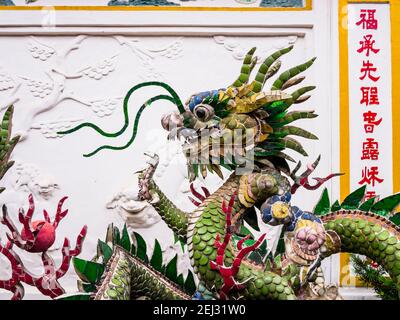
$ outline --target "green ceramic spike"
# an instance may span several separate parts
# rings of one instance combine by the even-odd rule
[[[282,139],[282,140],[284,143],[285,147],[293,150],[296,151],[304,156],[308,156],[307,152],[304,149],[300,143],[296,140],[292,138],[288,137]]]
[[[167,264],[166,269],[166,275],[171,281],[176,282],[177,276],[177,255],[175,255],[173,259]]]
[[[400,226],[400,214],[397,214],[393,216],[388,219],[395,224],[395,225]]]
[[[359,210],[366,212],[369,212],[371,208],[374,204],[376,200],[376,198],[371,198],[373,199],[370,199],[366,201],[360,205]]]
[[[286,54],[292,50],[294,46],[290,46],[290,47],[278,51],[272,54],[271,56],[267,57],[261,65],[257,74],[255,78],[254,89],[253,87],[253,92],[257,93],[261,91],[266,80],[266,76],[270,68],[282,55]]]
[[[318,140],[318,137],[311,133],[306,130],[293,126],[285,126],[274,131],[274,133],[281,133],[282,135],[282,137],[289,135],[293,135],[303,137],[309,139]]]
[[[152,257],[150,261],[150,265],[156,270],[161,272],[162,270],[163,255],[162,252],[161,247],[157,239],[155,241],[154,249]]]
[[[330,209],[330,201],[329,197],[328,190],[325,188],[319,201],[314,210],[314,214],[318,216],[320,216],[329,213]]]
[[[101,252],[103,256],[104,262],[105,263],[107,263],[111,257],[113,252],[112,248],[104,242],[100,240],[98,240],[98,245]]]
[[[273,124],[272,123],[273,128],[275,126],[281,126],[286,125],[295,121],[302,119],[310,119],[318,117],[314,112],[298,111],[295,111],[287,113],[282,119],[281,119]]]
[[[317,58],[313,58],[305,63],[297,66],[288,70],[281,74],[277,80],[274,83],[271,89],[272,90],[280,90],[285,83],[292,78],[296,76],[300,73],[305,71],[306,70],[313,64],[316,59]]]
[[[83,281],[91,283],[96,283],[100,278],[104,271],[104,266],[101,264],[90,261],[88,261],[75,257],[74,256],[73,261],[74,268],[77,274]]]
[[[385,216],[394,210],[400,203],[400,193],[385,198],[378,202],[372,206],[371,211],[375,213],[380,215]]]
[[[233,84],[234,87],[239,87],[248,82],[251,72],[253,69],[256,63],[256,59],[253,59],[253,56],[256,50],[255,46],[247,53],[244,59],[240,74],[238,78]]]
[[[332,205],[331,210],[333,212],[339,211],[341,208],[339,201],[337,201]]]
[[[141,235],[135,232],[134,231],[135,240],[136,238],[137,247],[137,251],[136,253],[137,257],[144,261],[148,261],[147,252],[147,248],[145,240],[143,239]]]
[[[364,197],[366,189],[366,186],[362,186],[362,187],[358,189],[345,198],[341,205],[342,208],[348,210],[352,209],[356,209],[359,207],[360,203]]]
[[[131,242],[130,237],[128,233],[126,224],[125,223],[123,228],[121,240],[121,245],[125,250],[130,251],[131,249]]]
[[[196,290],[196,286],[192,272],[189,269],[187,277],[184,284],[185,291],[192,295]]]

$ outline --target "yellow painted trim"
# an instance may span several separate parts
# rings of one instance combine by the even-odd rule
[[[0,11],[36,11],[51,8],[58,11],[311,11],[313,7],[312,4],[312,0],[306,0],[305,6],[300,8],[278,7],[194,7],[172,6],[0,6]]]
[[[349,143],[350,139],[349,98],[349,67],[348,44],[348,0],[339,0],[338,16],[339,38],[339,46],[340,56],[339,60],[340,70],[340,82],[339,86],[340,96],[340,171],[346,174],[340,177],[340,197],[342,202],[350,192],[350,152]],[[340,253],[340,259],[339,282],[341,286],[348,286],[351,284],[355,285],[355,279],[351,279],[350,270],[350,255],[346,253]]]
[[[393,153],[393,192],[396,193],[400,192],[400,154],[395,147],[400,145],[400,63],[400,0],[339,0],[339,39],[340,61],[340,153],[340,167],[341,171],[347,174],[341,178],[340,187],[340,196],[342,201],[350,192],[350,174],[349,117],[349,82],[348,49],[348,32],[343,19],[347,19],[347,5],[350,3],[390,3],[391,17],[391,27],[392,77],[392,99]],[[340,286],[364,286],[363,282],[357,277],[351,276],[350,271],[350,254],[346,253],[340,253]]]
[[[341,253],[340,256],[340,264],[341,268],[340,272],[340,285],[344,287],[365,287],[365,285],[362,280],[358,277],[351,275],[350,265],[350,254],[348,253]]]
[[[349,68],[348,45],[348,34],[347,23],[348,15],[347,8],[348,0],[339,0],[339,31],[340,69],[340,149],[340,172],[346,173],[340,179],[340,192],[341,202],[350,192],[350,153],[349,144],[350,134],[349,127],[350,129],[349,112]]]
[[[400,154],[398,147],[400,144],[400,76],[400,1],[391,1],[391,25],[392,47],[392,119],[393,141],[392,143],[393,147],[393,192],[396,193],[400,192]]]
[[[390,0],[349,0],[348,2],[349,4],[354,3],[381,3],[379,4],[384,3],[390,3]]]

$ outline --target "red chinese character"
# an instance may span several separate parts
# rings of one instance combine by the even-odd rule
[[[378,160],[379,158],[379,146],[378,142],[376,142],[374,138],[368,138],[366,142],[363,143],[363,147],[361,160]]]
[[[376,120],[378,114],[370,111],[367,112],[363,113],[364,121],[365,125],[364,123],[365,132],[368,133],[374,133],[375,126],[379,126],[381,123],[383,119]]]
[[[377,196],[375,191],[367,191],[365,195],[364,200],[367,201],[373,198],[376,198]]]
[[[362,174],[362,179],[357,183],[361,185],[365,184],[372,185],[374,188],[376,183],[381,183],[385,180],[378,177],[379,173],[379,170],[377,166],[374,166],[369,169],[366,167],[363,169]]]
[[[362,101],[361,99],[360,104],[365,104],[366,106],[373,105],[378,105],[380,104],[378,94],[378,88],[376,87],[361,87],[362,97]]]
[[[376,18],[375,17],[376,10],[374,9],[362,9],[360,13],[360,21],[359,21],[355,24],[358,26],[362,25],[363,30],[364,29],[373,30],[377,30],[378,28],[378,22]]]
[[[371,52],[376,54],[381,50],[379,49],[374,48],[375,40],[372,40],[373,35],[369,34],[371,35],[368,35],[364,36],[364,41],[360,41],[360,43],[361,47],[357,50],[358,53],[362,53],[362,52],[366,51],[366,55],[368,58]]]
[[[377,71],[377,69],[369,60],[367,61],[363,61],[363,66],[360,71],[360,72],[364,74],[358,79],[363,80],[368,76],[370,80],[376,82],[380,79],[380,75],[379,77],[375,77],[372,73]]]

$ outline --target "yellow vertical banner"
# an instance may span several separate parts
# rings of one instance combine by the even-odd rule
[[[389,104],[387,107],[391,109],[392,133],[392,155],[393,161],[392,170],[393,192],[396,193],[400,192],[400,155],[396,147],[400,145],[400,0],[376,0],[372,1],[368,0],[339,0],[339,10],[338,14],[339,26],[340,76],[340,170],[346,174],[341,177],[340,186],[340,195],[342,202],[351,190],[351,158],[350,143],[351,139],[350,120],[350,104],[351,98],[350,94],[349,53],[349,27],[348,23],[349,13],[349,4],[355,3],[362,4],[390,4],[391,46],[391,108]],[[350,255],[344,252],[340,257],[340,286],[363,286],[362,282],[357,278],[351,274],[350,259]]]
[[[400,192],[400,153],[397,147],[400,145],[400,1],[391,1],[391,22],[392,28],[391,32],[392,40],[392,108],[393,137],[393,189],[394,193]]]

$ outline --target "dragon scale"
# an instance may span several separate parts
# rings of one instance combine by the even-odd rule
[[[165,94],[155,96],[144,103],[136,114],[132,135],[128,143],[122,146],[103,145],[85,156],[90,157],[103,150],[124,150],[132,144],[138,131],[141,114],[155,101],[163,100],[176,106],[177,111],[162,117],[161,124],[168,132],[168,139],[179,139],[182,143],[182,151],[187,160],[188,178],[191,182],[210,173],[223,178],[222,167],[231,173],[218,190],[210,194],[207,189],[204,196],[192,189],[192,194],[200,200],[190,199],[198,207],[192,212],[185,212],[174,205],[152,178],[159,160],[157,155],[150,156],[149,166],[139,174],[139,199],[150,203],[187,248],[193,270],[200,283],[196,287],[189,271],[187,280],[176,272],[176,257],[166,265],[162,263],[160,246],[157,242],[151,259],[147,258],[145,241],[135,232],[137,248],[131,245],[125,229],[122,239],[117,229],[106,243],[98,244],[103,257],[102,263],[80,263],[79,273],[83,274],[90,269],[96,269],[102,275],[105,267],[106,276],[93,276],[91,285],[85,285],[96,299],[131,299],[142,295],[154,299],[187,299],[191,297],[226,299],[340,299],[337,286],[325,286],[321,263],[324,258],[339,252],[362,254],[384,267],[400,292],[400,216],[395,211],[400,203],[400,193],[381,199],[367,198],[365,185],[341,201],[330,204],[327,188],[312,212],[305,211],[290,203],[298,189],[317,190],[327,181],[342,174],[333,173],[323,178],[313,178],[314,184],[309,179],[320,162],[320,156],[300,174],[301,161],[293,168],[288,164],[295,161],[286,150],[308,156],[297,137],[314,140],[319,139],[313,134],[292,124],[298,120],[309,120],[317,117],[313,110],[305,111],[290,110],[291,106],[307,102],[314,86],[299,87],[289,94],[287,90],[302,83],[307,78],[300,75],[313,65],[315,58],[282,72],[272,83],[269,91],[263,91],[263,87],[278,73],[282,65],[280,58],[294,48],[288,47],[272,54],[262,62],[254,79],[249,78],[258,61],[253,47],[245,56],[239,77],[229,87],[193,94],[184,105],[178,95],[169,85],[161,82],[148,82],[136,85],[128,93],[124,101],[124,124],[121,130],[108,133],[92,123],[84,123],[58,134],[70,134],[86,126],[107,138],[114,138],[124,133],[129,124],[128,100],[134,92],[144,87],[160,88]],[[268,252],[264,233],[257,240],[250,229],[244,227],[244,221],[255,230],[261,229],[260,223],[283,227],[276,252]],[[122,271],[118,272],[118,262],[123,260]],[[119,246],[127,250],[121,254]],[[170,285],[169,279],[179,286]]]
[[[326,230],[334,231],[340,238],[341,247],[340,252],[354,253],[364,255],[383,266],[394,281],[400,291],[400,228],[384,217],[370,212],[366,213],[358,210],[342,210],[330,213],[322,218]]]
[[[333,231],[337,236],[334,248],[322,257],[326,258],[335,253],[343,252],[361,254],[382,265],[393,279],[395,279],[400,287],[400,233],[400,228],[386,218],[370,212],[365,212],[358,210],[341,210],[324,215],[322,219],[326,231]],[[201,204],[197,209],[190,213],[187,228],[187,243],[192,265],[197,276],[206,285],[208,289],[218,291],[222,284],[222,279],[219,274],[209,269],[210,262],[216,258],[216,250],[214,246],[216,234],[225,235],[225,215],[222,211],[222,201],[229,201],[231,195],[239,190],[239,177],[233,176],[227,180],[224,184]],[[237,275],[238,282],[252,277],[244,290],[236,295],[247,299],[276,299],[283,300],[296,298],[294,291],[288,279],[270,271],[264,271],[265,267],[248,260],[244,260]],[[249,208],[244,207],[236,197],[233,209],[237,212],[234,218],[239,225]],[[225,261],[228,266],[233,263],[234,251],[232,243],[225,255]],[[169,214],[177,213],[175,221],[179,221],[180,209],[171,206],[172,202],[165,200],[169,207]],[[171,229],[176,229],[179,225],[169,225]],[[157,188],[157,193],[161,192],[160,188]],[[164,194],[160,199],[166,199]]]

